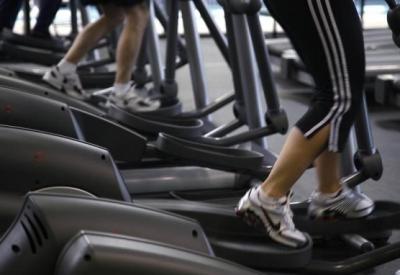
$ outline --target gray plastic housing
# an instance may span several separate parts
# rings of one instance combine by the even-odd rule
[[[155,274],[194,275],[218,274],[243,275],[255,275],[260,273],[231,262],[210,256],[147,240],[112,234],[108,234],[100,232],[79,232],[66,246],[60,255],[56,269],[55,275],[82,275],[86,274],[107,275]]]
[[[28,128],[60,135],[92,143],[108,149],[116,160],[118,162],[136,163],[141,161],[147,146],[147,139],[136,132],[103,117],[86,111],[71,107],[67,104],[37,95],[6,88],[0,88],[0,124]]]
[[[2,177],[0,188],[3,194],[25,195],[27,191],[32,191],[51,186],[68,186],[88,190],[96,196],[125,201],[131,201],[130,195],[109,152],[102,148],[85,143],[76,140],[54,135],[50,135],[37,131],[32,131],[20,128],[1,126],[0,131],[0,142],[1,146],[0,163],[0,173]]]
[[[23,206],[17,218],[2,239],[0,243],[0,274],[16,274],[21,275],[30,274],[53,275],[56,262],[58,256],[68,241],[82,230],[97,231],[153,240],[159,242],[211,255],[214,254],[200,225],[195,221],[172,214],[141,207],[133,206],[132,204],[94,198],[86,195],[78,196],[44,193],[29,193],[26,198]]]

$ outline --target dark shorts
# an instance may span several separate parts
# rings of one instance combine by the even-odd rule
[[[118,6],[131,6],[145,2],[147,0],[81,0],[82,4],[85,5],[92,5],[103,4],[101,5],[112,4]]]

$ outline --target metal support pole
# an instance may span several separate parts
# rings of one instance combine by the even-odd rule
[[[365,94],[363,94],[363,99],[361,108],[355,122],[355,127],[357,139],[357,142],[359,150],[366,154],[371,155],[375,153],[376,151],[372,134],[370,123],[368,116],[368,110],[366,101]]]
[[[169,22],[171,15],[167,15],[163,9],[157,1],[155,1],[154,4],[155,14],[160,23],[163,27],[165,31],[166,34],[167,32],[168,27],[169,29],[170,22]],[[181,38],[179,36],[177,39],[177,46],[182,59],[186,57],[186,49],[184,44]],[[169,2],[177,2],[177,0],[167,0],[165,4],[166,4],[167,7]]]
[[[230,65],[228,45],[226,39],[219,29],[218,28],[214,20],[211,16],[203,0],[195,0],[194,3],[206,25],[209,30],[210,34],[213,38],[218,47],[226,62]]]
[[[24,31],[25,35],[29,35],[31,32],[30,12],[31,10],[29,0],[25,0],[24,3],[23,12],[24,10]]]
[[[188,57],[190,68],[192,80],[192,84],[194,95],[196,109],[200,109],[204,107],[208,104],[208,96],[207,92],[203,62],[203,59],[200,48],[200,39],[197,28],[195,20],[194,21],[195,16],[193,10],[193,5],[192,1],[181,1],[180,4],[185,33],[186,44]]]
[[[356,148],[355,133],[353,128],[350,133],[348,141],[342,153],[341,154],[341,172],[343,177],[348,176],[352,174],[357,170],[354,164],[353,157],[357,149]]]
[[[252,52],[253,46],[250,37],[249,29],[247,23],[245,15],[233,15],[233,21],[237,51],[238,60],[239,60],[240,73],[244,92],[243,96],[245,104],[247,123],[250,129],[256,129],[265,126],[263,113],[261,105],[259,83],[258,84],[255,64],[255,58],[253,50]],[[266,150],[268,146],[266,138],[261,138],[254,142]]]
[[[71,22],[71,35],[72,37],[76,37],[79,31],[78,28],[78,24],[77,7],[77,0],[70,0],[70,4]]]
[[[365,0],[360,0],[360,12],[361,22],[364,29],[364,23],[365,7]]]
[[[229,58],[231,62],[232,79],[234,86],[235,98],[238,105],[244,105],[243,94],[243,89],[242,80],[240,74],[240,70],[238,56],[238,51],[236,45],[235,34],[233,24],[232,14],[225,11],[225,17],[227,34],[229,50]]]
[[[170,18],[169,23],[166,30],[167,38],[166,58],[165,71],[165,81],[169,83],[175,83],[176,63],[177,50],[178,30],[179,2],[172,0],[167,2],[168,9]]]
[[[252,39],[257,62],[264,94],[266,101],[267,106],[269,111],[273,111],[280,112],[280,105],[276,87],[271,66],[270,57],[268,51],[266,47],[265,40],[259,19],[258,13],[257,15],[248,15],[247,17],[250,31]]]
[[[162,64],[160,52],[160,44],[158,35],[156,31],[154,19],[155,18],[154,7],[153,1],[150,1],[149,6],[149,21],[147,29],[147,34],[148,52],[147,52],[151,68],[153,81],[155,90],[158,91],[160,90],[162,81],[164,79],[164,75],[162,69]]]

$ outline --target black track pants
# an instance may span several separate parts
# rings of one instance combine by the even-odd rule
[[[306,138],[311,137],[322,128],[329,124],[331,128],[329,142],[329,150],[336,152],[343,150],[356,115],[361,105],[362,99],[363,85],[365,78],[365,56],[362,29],[357,11],[352,0],[265,0],[270,12],[285,30],[294,47],[316,83],[316,90],[308,112],[295,124],[302,132]]]

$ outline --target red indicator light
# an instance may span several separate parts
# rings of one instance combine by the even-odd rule
[[[3,111],[6,113],[11,113],[13,110],[12,106],[9,104],[8,104],[3,107]]]
[[[45,160],[45,156],[44,152],[41,152],[39,151],[34,153],[34,157],[33,157],[35,162],[41,162]]]

